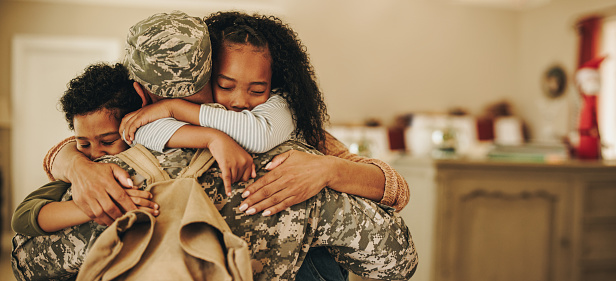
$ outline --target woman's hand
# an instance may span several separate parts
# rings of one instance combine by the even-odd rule
[[[115,164],[95,163],[84,157],[75,159],[72,163],[68,177],[71,183],[71,187],[73,194],[73,199],[76,204],[86,215],[99,224],[104,225],[109,225],[116,219],[123,215],[123,211],[128,211],[136,209],[136,207],[123,188],[132,186],[128,173]]]
[[[252,157],[240,146],[232,139],[224,133],[218,131],[212,135],[212,141],[209,143],[208,147],[213,156],[216,160],[221,171],[226,195],[231,197],[231,184],[240,181],[246,181],[257,176],[256,175],[255,166]]]
[[[127,114],[123,117],[119,128],[119,132],[129,145],[134,139],[135,131],[140,127],[159,119],[168,117],[172,117],[172,113],[169,104],[169,100],[161,100],[159,102],[145,106],[133,112]]]
[[[269,172],[246,188],[242,195],[245,199],[240,206],[240,211],[246,211],[246,214],[252,215],[264,210],[263,215],[267,216],[275,214],[291,206],[302,202],[314,196],[329,184],[329,175],[335,171],[334,167],[333,157],[327,156],[321,156],[293,150],[290,150],[275,157],[265,167]]]

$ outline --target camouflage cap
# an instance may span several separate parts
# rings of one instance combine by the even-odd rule
[[[189,16],[181,11],[174,11],[170,13],[159,13],[139,22],[130,28],[127,38],[125,64],[129,71],[131,79],[142,84],[147,90],[158,96],[172,98],[179,98],[189,96],[201,90],[210,79],[212,66],[211,55],[211,46],[207,27],[202,19]]]

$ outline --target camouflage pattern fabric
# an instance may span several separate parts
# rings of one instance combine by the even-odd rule
[[[74,280],[84,260],[87,251],[106,227],[92,221],[87,223],[62,230],[48,236],[29,236],[20,234],[16,234],[12,240],[12,250],[11,261],[14,274],[17,280]],[[105,156],[96,160],[98,162],[115,163],[129,172],[131,178],[135,178],[136,174],[128,165],[111,156]],[[67,201],[72,199],[72,193],[70,187],[61,200]],[[145,182],[140,188],[145,188]]]
[[[329,251],[342,266],[360,276],[390,280],[407,280],[412,275],[417,264],[417,256],[408,228],[393,208],[377,204],[369,200],[345,194],[326,188],[312,198],[272,216],[246,215],[239,210],[243,190],[251,181],[235,184],[231,198],[226,196],[218,167],[214,166],[199,178],[199,182],[217,207],[234,234],[244,239],[250,247],[254,280],[293,280],[310,247],[326,246]],[[13,252],[13,265],[17,275],[34,277],[19,280],[64,280],[74,275],[88,249],[98,233],[73,230],[45,237],[35,243],[42,245],[32,245],[31,240],[22,245],[18,257]],[[312,153],[319,152],[298,142],[287,141],[267,153],[254,156],[258,178],[266,172],[263,168],[274,156],[291,149]],[[183,149],[164,154],[152,152],[167,171],[177,171],[181,167],[187,165],[195,150]],[[116,157],[109,157],[103,161],[116,163],[134,175],[134,171]],[[69,247],[60,247],[58,240],[69,241]],[[71,271],[65,269],[69,258],[71,262]]]
[[[203,89],[210,79],[212,66],[211,47],[207,26],[202,19],[190,16],[178,11],[170,13],[159,13],[139,22],[130,28],[126,44],[126,56],[124,62],[129,71],[130,78],[138,82],[153,94],[163,97],[178,98],[189,96]]]

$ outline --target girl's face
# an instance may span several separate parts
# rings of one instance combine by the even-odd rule
[[[258,48],[248,44],[230,44],[223,46],[218,58],[218,65],[214,68],[213,83],[213,90],[215,102],[222,104],[229,110],[236,111],[251,110],[258,105],[263,103],[270,97],[272,75],[271,64],[271,57],[268,48]]]
[[[76,115],[73,120],[74,126],[74,131],[77,142],[77,149],[92,160],[105,155],[114,155],[128,149],[128,145],[122,140],[118,131],[120,122],[111,111],[104,109],[85,115]]]

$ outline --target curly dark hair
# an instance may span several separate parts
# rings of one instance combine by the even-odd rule
[[[128,70],[121,64],[110,65],[103,63],[99,63],[88,66],[82,74],[73,79],[68,83],[67,88],[60,100],[60,105],[62,110],[65,114],[65,118],[68,123],[69,129],[74,130],[74,126],[73,117],[81,115],[86,115],[103,109],[107,109],[114,113],[116,119],[120,119],[126,114],[140,108],[142,103],[141,99],[135,91],[133,87],[133,81],[129,79]]]
[[[271,88],[279,90],[290,106],[297,129],[296,136],[318,149],[322,148],[325,138],[324,124],[329,119],[323,97],[316,81],[316,77],[305,47],[292,29],[278,18],[256,14],[250,15],[240,12],[233,11],[214,13],[204,18],[210,33],[213,57],[217,58],[225,43],[249,44],[256,47],[267,47],[272,57],[272,75]]]

